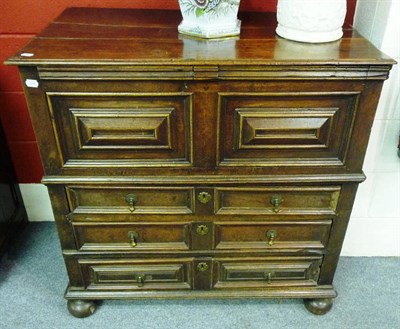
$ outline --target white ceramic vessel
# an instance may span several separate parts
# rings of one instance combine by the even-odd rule
[[[237,18],[240,0],[179,0],[179,3],[183,19],[181,23],[178,27],[179,32],[185,34],[205,38],[216,38],[236,35],[240,34],[240,22]]]
[[[278,35],[284,38],[297,41],[313,43],[328,42],[334,41],[340,39],[343,35],[342,29],[347,9],[346,4],[346,0],[278,0],[277,16],[278,24],[276,31]]]

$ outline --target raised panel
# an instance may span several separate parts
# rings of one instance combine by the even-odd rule
[[[341,190],[341,186],[319,186],[315,187],[309,186],[292,186],[290,187],[280,186],[278,187],[220,187],[216,188],[216,192],[215,213],[221,215],[320,215],[326,215],[335,216],[337,204]],[[278,197],[278,203],[274,202]]]
[[[87,289],[92,290],[158,290],[181,289],[191,289],[193,285],[192,270],[192,258],[184,258],[182,259],[146,260],[142,259],[130,260],[118,260],[114,259],[106,260],[101,260],[80,259],[79,263]]]
[[[285,93],[245,93],[219,93],[219,112],[217,166],[226,166],[345,166],[348,150],[357,108],[359,92]]]
[[[192,122],[192,95],[188,93],[128,93],[82,92],[78,93],[70,92],[47,92],[47,98],[60,157],[64,167],[112,167],[116,166],[139,167],[191,166],[193,157]]]
[[[73,123],[78,140],[80,149],[107,149],[124,148],[133,150],[138,149],[145,149],[160,150],[165,149],[172,150],[171,139],[172,141],[171,118],[175,109],[149,109],[145,111],[136,109],[124,111],[118,110],[97,111],[93,113],[87,110],[71,109],[71,115],[74,119]]]
[[[338,109],[332,108],[321,109],[315,108],[311,108],[306,110],[298,109],[259,109],[255,110],[249,109],[235,109],[235,143],[238,149],[265,149],[290,148],[294,149],[301,148],[327,148],[331,136],[333,117]]]
[[[137,283],[137,276],[142,274],[147,283],[172,282],[178,282],[182,280],[182,265],[152,265],[148,266],[144,265],[145,266],[107,266],[91,267],[93,282],[98,284],[119,283],[133,284]]]
[[[214,267],[216,271],[215,276],[218,280],[215,285],[215,288],[245,288],[254,287],[273,288],[279,286],[316,286],[317,284],[322,257],[269,257],[271,258],[235,259],[216,259],[217,266]]]
[[[89,215],[94,214],[103,214],[107,215],[124,214],[129,214],[133,216],[147,214],[190,214],[194,213],[194,188],[188,187],[132,187],[121,187],[117,186],[113,187],[83,186],[71,186],[66,188],[69,205],[73,215],[85,214]],[[134,204],[129,203],[129,196],[134,196]]]
[[[254,249],[277,252],[275,251],[292,250],[303,251],[307,249],[323,249],[327,245],[331,224],[331,220],[324,220],[322,221],[315,221],[279,222],[275,221],[261,222],[216,222],[214,230],[216,243],[215,248],[224,250],[243,249]],[[270,232],[274,232],[273,238],[271,238]]]
[[[190,243],[190,225],[187,223],[161,223],[115,223],[111,224],[107,223],[74,223],[73,226],[77,248],[82,251],[103,251],[107,250],[118,251],[128,251],[135,252],[173,250],[188,250]],[[134,240],[132,240],[132,234],[134,231]]]

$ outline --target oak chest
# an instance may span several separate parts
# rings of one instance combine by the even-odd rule
[[[206,41],[178,35],[177,28],[181,18],[178,12],[72,8],[67,10],[8,62],[19,67],[45,170],[44,182],[49,190],[69,279],[66,295],[70,312],[81,318],[95,311],[94,300],[145,298],[304,298],[307,309],[320,315],[328,311],[336,294],[332,283],[358,184],[364,180],[362,165],[381,88],[394,62],[376,49],[353,30],[346,29],[342,40],[326,44],[302,44],[281,39],[275,35],[276,20],[270,13],[243,13],[241,37]]]

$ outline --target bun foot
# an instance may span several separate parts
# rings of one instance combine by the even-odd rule
[[[94,302],[89,300],[68,300],[67,304],[68,310],[70,314],[78,318],[83,318],[87,317],[91,315],[95,312],[96,308],[96,306]]]
[[[332,299],[328,298],[324,299],[304,299],[304,304],[308,311],[316,315],[323,315],[330,311],[330,308],[331,310],[333,304]]]

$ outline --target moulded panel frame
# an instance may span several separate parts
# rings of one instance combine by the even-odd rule
[[[361,91],[352,91],[306,92],[219,92],[218,97],[217,166],[222,167],[242,166],[253,167],[269,167],[273,166],[292,167],[326,166],[335,167],[345,167],[358,108]],[[250,118],[259,124],[263,120],[269,126],[263,127],[250,127],[254,135],[250,143],[245,135],[244,121]],[[287,127],[278,127],[278,123],[285,123]],[[321,123],[320,127],[316,126],[315,120]],[[309,120],[311,127],[307,127],[306,121]],[[236,100],[237,104],[227,104]],[[257,137],[257,129],[262,132]],[[312,144],[310,136],[315,140]],[[295,137],[301,137],[300,142]],[[341,135],[335,131],[342,131]],[[283,103],[281,107],[276,106]],[[289,129],[291,134],[287,134]]]
[[[192,93],[165,92],[161,93],[149,92],[82,92],[48,91],[45,92],[58,152],[63,169],[74,168],[103,167],[191,167],[193,163],[193,152]],[[118,126],[118,117],[134,122],[135,119],[143,122],[133,125],[131,132],[140,129],[136,133],[127,137],[120,133],[116,135],[116,131],[121,130]],[[92,121],[91,125],[96,125],[95,121],[104,125],[97,128],[104,131],[102,138],[97,138],[96,145],[91,145],[87,142],[93,142],[93,130],[88,127],[83,127],[82,120],[83,116]],[[143,127],[147,119],[149,127]],[[158,126],[154,124],[154,119],[159,121]],[[144,136],[151,130],[151,136]],[[128,132],[127,126],[121,129]],[[110,124],[109,128],[103,123]],[[89,105],[84,103],[91,102]],[[182,134],[178,135],[179,130]]]

